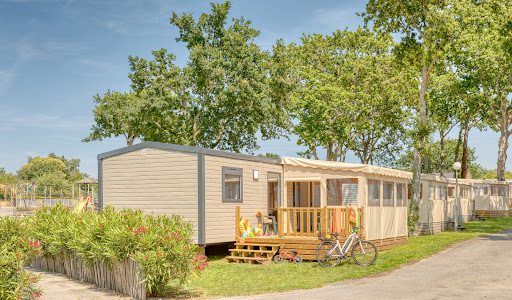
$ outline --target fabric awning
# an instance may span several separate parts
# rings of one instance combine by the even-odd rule
[[[319,177],[306,177],[302,178],[286,178],[285,182],[321,182],[321,178]]]
[[[356,172],[368,174],[376,174],[381,175],[401,178],[412,179],[413,176],[411,172],[402,171],[369,165],[364,164],[348,163],[329,161],[296,158],[284,157],[282,159],[282,163],[285,167],[288,166],[318,169],[341,171],[352,172]]]

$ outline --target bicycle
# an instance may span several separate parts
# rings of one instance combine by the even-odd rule
[[[354,261],[359,265],[364,266],[368,266],[372,264],[376,261],[378,253],[376,246],[372,243],[365,240],[361,240],[356,232],[360,229],[357,227],[353,227],[353,232],[346,240],[342,247],[337,237],[339,234],[334,233],[332,235],[336,241],[336,244],[330,239],[321,243],[316,250],[316,257],[319,264],[324,268],[331,267],[335,267],[339,262],[342,257],[349,261],[348,252],[354,241],[357,241],[353,248],[352,247],[351,255]]]
[[[277,264],[283,263],[284,259],[283,255],[287,257],[290,261],[292,261],[297,264],[300,264],[303,260],[303,259],[300,255],[296,255],[297,253],[297,251],[290,251],[295,255],[291,255],[285,252],[284,251],[285,247],[281,247],[279,253],[274,256],[274,262]]]

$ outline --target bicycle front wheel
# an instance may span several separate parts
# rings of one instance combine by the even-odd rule
[[[368,266],[372,264],[376,261],[378,253],[376,246],[372,243],[368,241],[364,240],[359,240],[353,248],[351,254],[354,261],[359,265],[364,266]]]
[[[332,267],[336,266],[339,262],[341,257],[341,254],[339,249],[334,243],[330,242],[322,242],[318,247],[316,251],[316,257],[318,262],[321,266],[325,268]]]

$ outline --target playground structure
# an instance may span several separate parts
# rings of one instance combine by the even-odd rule
[[[40,187],[34,184],[26,183],[17,184],[12,187],[12,203],[17,210],[29,210],[44,207],[53,207],[58,203],[66,207],[74,208],[73,212],[78,212],[82,210],[97,210],[97,200],[98,202],[97,190],[94,185],[97,185],[97,180],[92,178],[88,178],[75,182],[78,188],[78,192],[75,197],[75,185],[72,186],[72,190],[71,197],[62,196],[62,193],[55,194],[51,187]],[[36,193],[37,189],[45,191]]]

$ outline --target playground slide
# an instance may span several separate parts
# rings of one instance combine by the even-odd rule
[[[88,195],[87,199],[84,202],[83,196],[81,196],[79,204],[77,205],[73,211],[73,213],[77,213],[81,211],[90,200],[91,196],[92,195]]]

